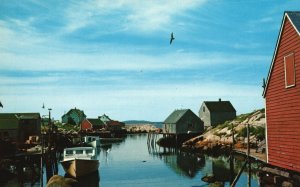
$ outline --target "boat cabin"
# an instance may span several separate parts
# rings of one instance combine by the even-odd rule
[[[94,148],[92,147],[74,147],[72,148],[65,148],[64,151],[63,155],[64,157],[64,161],[68,160],[79,159],[92,159],[96,156],[96,152]]]

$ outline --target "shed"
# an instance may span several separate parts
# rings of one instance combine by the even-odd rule
[[[81,123],[81,130],[95,129],[99,129],[104,128],[104,124],[100,119],[96,118],[88,118],[84,120]]]
[[[201,133],[204,131],[204,127],[203,123],[197,115],[193,113],[190,109],[184,109],[180,110],[176,110],[171,113],[166,119],[164,122],[163,127],[162,126],[163,133],[170,134],[188,134],[193,133],[193,134],[197,133]]]
[[[224,123],[225,121],[232,120],[236,117],[236,111],[230,101],[223,101],[220,99],[217,101],[204,101],[201,106],[199,111],[199,115],[200,119],[204,122],[204,126],[206,127],[213,126]]]
[[[300,172],[300,121],[300,58],[300,11],[292,12],[288,11],[284,12],[278,37],[268,75],[266,83],[264,85],[263,97],[265,98],[265,104],[266,108],[265,112],[266,118],[266,139],[267,161],[269,164]]]
[[[107,122],[107,130],[114,131],[118,131],[122,130],[123,127],[125,127],[125,123],[114,120],[111,120]]]
[[[29,137],[30,136],[40,136],[41,132],[41,118],[39,113],[0,113],[0,139],[8,139],[14,142],[21,143],[25,143],[25,142]]]

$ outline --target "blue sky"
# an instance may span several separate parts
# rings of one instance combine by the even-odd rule
[[[60,119],[62,115],[70,109],[75,107],[83,110],[89,118],[94,118],[104,113],[117,120],[143,119],[162,122],[174,109],[190,108],[197,114],[202,101],[230,100],[239,114],[253,111],[264,107],[264,100],[262,96],[262,79],[267,76],[284,11],[300,7],[300,1],[276,1],[250,0],[246,1],[232,0],[158,1],[120,0],[112,1],[106,0],[64,1],[56,0],[46,1],[30,0],[24,1],[0,0],[0,100],[5,108],[0,108],[0,112],[40,112],[42,116],[47,114],[47,110],[41,108],[44,102],[46,108],[52,108],[52,113],[55,119]],[[169,42],[170,32],[174,32],[175,40],[171,46]]]

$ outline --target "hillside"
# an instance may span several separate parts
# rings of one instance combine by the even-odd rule
[[[188,141],[183,144],[183,148],[195,150],[200,151],[213,151],[221,149],[225,151],[229,148],[233,141],[232,134],[232,128],[234,133],[235,148],[239,148],[242,149],[246,147],[247,143],[247,125],[249,122],[250,130],[250,143],[252,148],[261,148],[264,146],[265,132],[265,114],[264,109],[262,109],[246,114],[242,114],[236,117],[234,120],[225,122],[224,124],[217,125],[216,127],[207,129],[205,133]]]

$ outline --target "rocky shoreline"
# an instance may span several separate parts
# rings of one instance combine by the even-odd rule
[[[247,135],[247,124],[251,125],[250,134],[250,145],[252,149],[263,150],[264,144],[264,140],[265,122],[264,111],[265,110],[261,109],[248,114],[244,114],[239,116],[235,119],[231,121],[228,121],[215,127],[211,127],[206,130],[202,135],[195,137],[187,141],[182,144],[182,149],[199,152],[214,152],[229,153],[232,148],[242,149],[247,147],[248,141],[246,137]]]
[[[154,132],[160,132],[161,130],[161,129],[154,126],[155,125],[147,124],[126,124],[125,127],[126,133],[129,134],[145,133]]]

